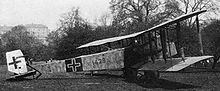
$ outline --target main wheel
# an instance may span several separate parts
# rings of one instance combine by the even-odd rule
[[[137,69],[131,68],[125,68],[124,71],[124,78],[129,81],[137,81]]]
[[[159,79],[159,72],[157,71],[144,71],[144,80],[148,82],[153,82]]]

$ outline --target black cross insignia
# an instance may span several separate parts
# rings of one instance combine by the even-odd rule
[[[15,69],[17,69],[17,63],[20,63],[22,61],[20,60],[16,61],[16,58],[14,57],[12,57],[13,62],[9,63],[9,65],[14,65]]]
[[[75,58],[73,59],[65,60],[66,66],[67,73],[68,72],[73,72],[82,71],[82,63],[81,58],[77,58],[76,60]]]

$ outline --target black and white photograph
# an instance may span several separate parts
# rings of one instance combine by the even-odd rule
[[[219,91],[220,89],[220,0],[0,0],[0,91],[172,91]]]

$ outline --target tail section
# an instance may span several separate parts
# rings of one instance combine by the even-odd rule
[[[8,71],[18,74],[20,74],[28,72],[26,62],[24,57],[22,56],[24,56],[22,52],[20,51],[22,50],[14,50],[16,51],[11,51],[6,53],[7,64],[8,70]]]
[[[9,76],[11,77],[7,80],[21,80],[25,78],[26,77],[33,76],[33,79],[36,79],[40,77],[41,76],[41,72],[31,66],[32,65],[27,64],[24,56],[22,52],[20,51],[22,50],[16,50],[8,52],[6,54],[7,63],[8,71],[13,73],[16,75]],[[29,71],[28,69],[29,67]]]

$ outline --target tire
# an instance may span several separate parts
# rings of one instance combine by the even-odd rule
[[[157,71],[144,71],[145,80],[151,82],[153,82],[159,79],[159,72]]]
[[[137,69],[131,68],[125,68],[124,71],[124,78],[129,81],[137,81]]]

